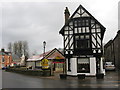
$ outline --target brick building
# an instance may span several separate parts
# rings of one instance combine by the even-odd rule
[[[109,41],[106,45],[105,43],[104,49],[104,53],[105,61],[110,61],[114,63],[116,67],[116,68],[120,70],[120,62],[119,64],[120,58],[120,29],[117,33],[117,34],[114,39]]]
[[[12,61],[12,56],[11,52],[7,52],[3,49],[1,49],[0,54],[0,69],[7,66],[11,65]]]

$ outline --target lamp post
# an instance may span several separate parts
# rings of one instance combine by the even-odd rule
[[[45,50],[46,42],[44,40],[43,45],[43,50],[44,48],[43,53],[43,58],[42,62],[43,64],[44,62],[45,54]],[[44,77],[45,75],[44,65],[42,64],[43,74]]]
[[[44,40],[43,45],[44,50],[43,55],[43,59],[45,56],[45,50],[46,42]]]

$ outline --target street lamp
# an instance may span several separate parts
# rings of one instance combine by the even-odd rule
[[[45,50],[46,42],[44,40],[43,45],[44,49],[43,58],[45,57]]]

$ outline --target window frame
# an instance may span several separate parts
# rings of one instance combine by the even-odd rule
[[[77,73],[90,73],[90,58],[88,57],[78,57],[77,60]],[[88,63],[84,64],[81,63],[80,65],[78,62],[78,60],[83,58],[87,58],[88,59]],[[87,67],[89,68],[85,71],[86,70],[81,70],[80,72],[79,68],[81,64],[81,67],[87,65],[86,66],[87,69]],[[83,67],[83,68],[84,68],[85,67]]]

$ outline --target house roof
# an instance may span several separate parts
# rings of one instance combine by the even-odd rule
[[[13,61],[20,60],[20,57],[16,54],[12,54],[12,57]]]
[[[64,55],[57,49],[56,48],[52,50],[50,50],[52,51],[48,53],[45,58],[48,59],[65,59]]]
[[[113,40],[109,40],[104,46],[104,48],[106,48],[112,44]]]
[[[43,59],[65,59],[64,55],[57,49],[55,47],[54,49],[47,52],[45,52],[45,57],[43,57],[43,54],[38,55],[30,57],[30,58],[26,60],[29,61],[39,61]]]
[[[12,53],[10,52],[4,52],[0,51],[0,55],[8,55]]]
[[[63,35],[64,29],[70,22],[74,17],[78,10],[81,9],[85,11],[90,17],[92,19],[96,21],[94,22],[96,22],[101,26],[102,30],[102,35],[104,35],[105,30],[106,28],[96,19],[81,5],[79,5],[79,6],[69,19],[62,28],[59,32],[59,33]],[[101,37],[103,38],[103,36]]]

